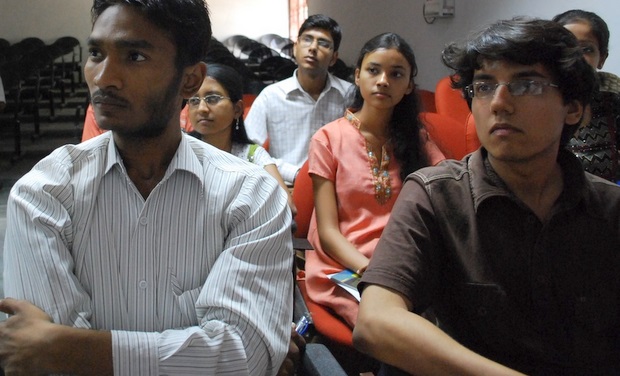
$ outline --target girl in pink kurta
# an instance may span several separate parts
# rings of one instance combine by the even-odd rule
[[[386,224],[405,176],[419,168],[437,163],[444,158],[418,120],[418,105],[413,78],[417,72],[414,55],[409,45],[395,33],[384,33],[368,41],[360,53],[355,74],[356,89],[354,103],[344,117],[322,127],[312,138],[309,151],[309,169],[313,182],[315,209],[311,221],[308,237],[315,250],[306,252],[306,286],[310,298],[316,302],[331,308],[351,326],[355,325],[358,309],[358,300],[328,279],[327,275],[348,269],[362,275]]]

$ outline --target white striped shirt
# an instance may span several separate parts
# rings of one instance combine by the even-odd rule
[[[48,313],[56,323],[77,327],[112,330],[114,373],[118,375],[254,375],[275,374],[287,352],[292,314],[292,251],[289,210],[284,192],[263,169],[185,135],[162,180],[145,201],[125,172],[124,166],[112,139],[112,131],[84,143],[63,146],[44,159],[14,185],[8,201],[4,267],[5,295],[30,301]]]
[[[353,85],[328,73],[326,85],[318,99],[314,100],[311,95],[304,91],[299,83],[296,70],[292,77],[265,87],[252,104],[245,120],[246,130],[249,138],[262,146],[269,138],[269,153],[275,160],[279,171],[285,181],[292,182],[298,170],[308,157],[309,142],[313,134],[322,126],[343,116],[345,111],[345,99],[348,89]]]

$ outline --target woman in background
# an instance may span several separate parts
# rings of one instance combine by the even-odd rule
[[[614,74],[598,71],[600,86],[599,91],[594,97],[588,114],[584,118],[582,125],[570,141],[569,148],[580,159],[585,170],[609,180],[616,182],[620,181],[620,171],[618,164],[618,149],[620,145],[620,136],[618,132],[620,123],[620,78]],[[576,9],[564,12],[554,17],[553,21],[560,23],[575,35],[581,45],[585,60],[595,69],[602,69],[608,56],[609,34],[608,27],[604,20],[595,13]]]
[[[355,69],[355,95],[353,104],[344,117],[324,126],[312,137],[309,152],[309,172],[312,178],[315,201],[315,208],[309,230],[309,240],[316,251],[306,253],[306,284],[309,297],[314,301],[331,308],[351,326],[355,325],[359,301],[329,280],[328,275],[347,269],[361,275],[367,266],[406,176],[419,168],[437,163],[445,157],[428,137],[418,118],[419,109],[413,78],[417,72],[414,54],[410,46],[396,33],[384,33],[368,41],[361,50]]]
[[[279,173],[273,160],[264,148],[250,141],[246,133],[243,118],[244,105],[242,100],[243,90],[243,84],[237,71],[228,66],[220,64],[207,64],[207,74],[197,94],[188,100],[189,118],[193,130],[190,134],[222,150],[262,167],[277,180],[280,185],[287,193],[289,205],[294,217],[296,210],[290,192]]]

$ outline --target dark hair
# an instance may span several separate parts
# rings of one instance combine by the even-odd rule
[[[551,75],[554,83],[558,85],[565,103],[575,100],[579,101],[584,107],[589,104],[593,95],[597,89],[597,80],[595,72],[583,57],[582,52],[574,35],[558,23],[548,20],[519,17],[509,20],[501,20],[478,32],[464,42],[453,42],[442,51],[442,59],[445,65],[454,70],[452,81],[453,87],[461,89],[471,108],[471,99],[466,95],[465,87],[472,83],[475,70],[480,69],[484,60],[497,61],[506,61],[523,65],[542,64]],[[563,146],[580,124],[572,126],[565,125],[562,141]]]
[[[588,23],[599,44],[599,49],[602,56],[608,56],[608,50],[610,34],[607,24],[602,18],[595,13],[578,9],[573,9],[554,16],[552,20],[564,26],[564,25],[582,22]]]
[[[227,92],[233,103],[235,104],[243,98],[243,82],[238,72],[233,68],[226,65],[215,63],[207,64],[207,72],[206,77],[211,77],[221,85]],[[233,142],[248,144],[253,143],[248,137],[245,128],[243,116],[239,116],[238,130],[236,125],[232,127],[231,138]]]
[[[400,165],[400,175],[402,182],[411,172],[428,165],[428,161],[420,146],[420,137],[419,130],[423,127],[419,120],[419,103],[415,89],[410,93],[405,95],[395,107],[388,128],[389,135],[394,154]],[[379,49],[395,49],[405,57],[411,67],[410,81],[414,87],[413,79],[417,74],[417,66],[414,53],[409,44],[398,34],[388,32],[376,36],[365,43],[360,52],[356,65],[356,69],[361,69],[362,63],[366,55]],[[355,111],[360,110],[364,102],[359,86],[355,86],[353,97],[353,102],[350,107]]]
[[[176,47],[177,54],[176,59],[176,65],[179,70],[202,60],[206,55],[212,33],[207,4],[204,0],[94,0],[93,6],[91,10],[92,21],[93,25],[100,15],[108,8],[115,5],[123,5],[133,7],[141,13],[151,22],[171,37]]]
[[[316,14],[310,16],[304,21],[299,30],[298,35],[302,35],[306,30],[314,28],[321,29],[329,31],[334,43],[334,51],[338,51],[341,42],[342,36],[341,28],[336,21],[329,17],[321,14]]]

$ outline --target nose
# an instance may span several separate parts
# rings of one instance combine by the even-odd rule
[[[491,98],[491,102],[490,103],[491,109],[494,113],[501,112],[501,111],[511,113],[513,110],[513,103],[512,101],[513,97],[509,90],[509,87],[505,84],[499,84],[496,89]]]
[[[92,70],[92,83],[99,88],[104,89],[114,88],[118,90],[122,89],[123,83],[120,67],[109,58],[102,59],[102,61],[91,66],[87,63],[85,70]],[[86,71],[84,75],[88,76],[89,75]]]
[[[389,84],[388,77],[386,73],[387,72],[383,72],[379,74],[378,78],[377,85],[386,86],[390,85]]]
[[[309,44],[308,49],[309,51],[313,51],[313,52],[318,50],[318,39],[313,39],[311,43]]]
[[[207,104],[205,100],[201,99],[198,106],[198,110],[202,112],[210,112],[210,108]]]

